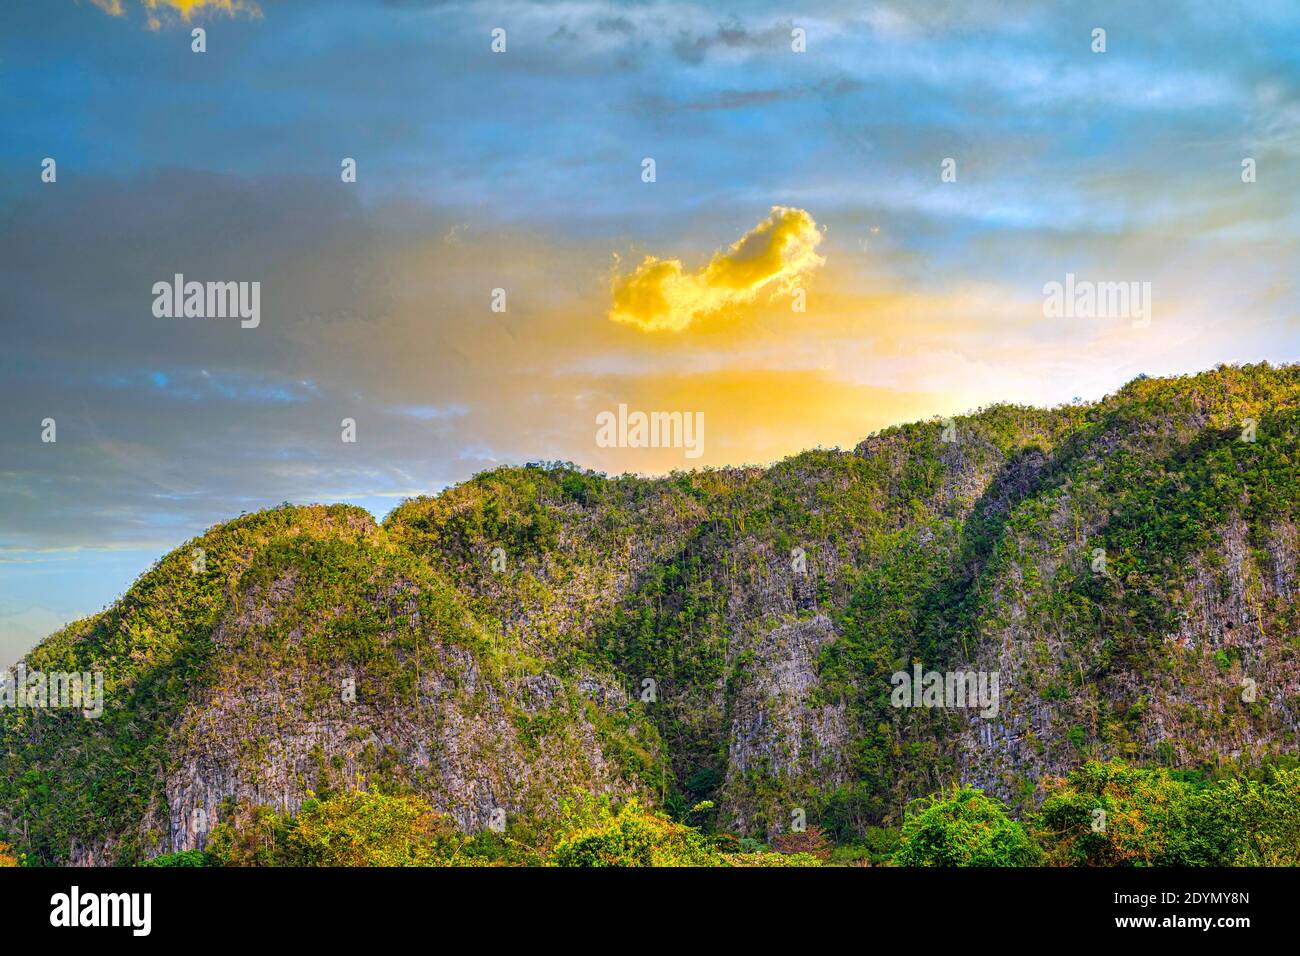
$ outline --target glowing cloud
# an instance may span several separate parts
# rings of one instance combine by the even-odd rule
[[[825,262],[815,251],[823,236],[809,213],[802,209],[774,206],[767,217],[724,252],[716,252],[705,268],[695,272],[685,272],[681,260],[647,256],[632,273],[613,278],[610,320],[636,326],[645,331],[682,331],[699,318],[752,301],[765,291],[772,295],[792,292],[804,276]]]
[[[231,16],[241,12],[257,18],[262,13],[254,0],[139,0],[149,14],[147,24],[152,29],[158,29],[161,24],[159,14],[166,13],[179,14],[180,18],[188,22],[196,12],[219,11]],[[90,0],[93,4],[113,16],[123,16],[125,12],[122,0]]]

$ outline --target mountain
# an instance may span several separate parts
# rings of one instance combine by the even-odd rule
[[[803,815],[843,842],[901,823],[908,801],[960,780],[1028,813],[1043,799],[1042,784],[1093,758],[1221,776],[1294,757],[1300,713],[1299,485],[1300,367],[1261,364],[1164,379],[1141,377],[1100,402],[1042,409],[1007,405],[883,430],[849,451],[815,449],[770,466],[610,478],[558,462],[496,469],[432,497],[407,500],[380,525],[352,506],[281,507],[219,525],[158,561],[112,608],[56,632],[26,657],[28,670],[104,673],[105,709],[98,719],[59,709],[0,708],[0,835],[37,862],[125,863],[204,846],[211,824],[260,806],[293,815],[311,795],[358,787],[419,795],[467,832],[505,824],[510,834],[546,826],[560,798],[578,791],[639,800],[681,816],[700,800],[707,828],[769,839]],[[894,706],[894,672],[996,674],[997,710]]]

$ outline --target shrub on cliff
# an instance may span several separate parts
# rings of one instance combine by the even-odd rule
[[[416,796],[393,796],[367,791],[350,791],[337,794],[325,800],[307,800],[284,838],[283,864],[293,866],[425,866],[446,863],[454,856],[461,840],[450,818],[435,812],[427,802]]]
[[[1167,770],[1134,768],[1120,761],[1101,762],[1090,761],[1070,772],[1066,778],[1046,781],[1047,795],[1033,825],[1049,864],[1095,866],[1168,866],[1229,865],[1237,835],[1219,789],[1196,786],[1174,778]]]
[[[903,823],[899,847],[891,860],[897,866],[1029,866],[1039,862],[1042,854],[1023,826],[1009,818],[1002,803],[969,786],[958,786],[913,802]]]
[[[1058,865],[1123,866],[1223,866],[1300,864],[1300,770],[1276,769],[1264,779],[1237,778],[1211,785],[1181,779],[1165,770],[1133,767],[1118,761],[1092,762],[1075,769],[1066,778],[1047,781],[1048,794],[1033,825],[1050,863]]]
[[[551,855],[552,865],[585,867],[716,866],[725,864],[722,855],[710,846],[699,831],[641,806],[634,797],[615,810],[607,798],[584,797],[566,805],[563,812],[564,830]]]

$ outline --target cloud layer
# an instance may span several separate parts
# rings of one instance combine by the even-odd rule
[[[754,302],[763,292],[772,295],[792,293],[809,273],[826,262],[815,250],[823,238],[812,216],[803,209],[773,206],[769,216],[723,252],[716,253],[704,268],[694,272],[685,271],[682,260],[647,256],[633,272],[613,278],[610,319],[651,332],[682,332],[698,319]]]
[[[1100,0],[1086,19],[1032,0],[827,0],[805,15],[776,0],[753,0],[735,17],[699,1],[284,0],[260,4],[263,16],[227,15],[236,2],[102,0],[112,18],[83,0],[0,4],[0,123],[0,511],[0,655],[62,615],[99,608],[157,556],[213,522],[285,501],[353,501],[381,514],[405,495],[431,492],[495,465],[558,457],[612,473],[766,462],[811,446],[848,446],[883,425],[1005,400],[1043,404],[1098,397],[1139,373],[1170,374],[1230,362],[1296,359],[1300,342],[1300,193],[1293,188],[1300,145],[1300,15],[1293,4],[1178,4],[1171,10]],[[709,437],[703,459],[688,462],[678,449],[599,448],[594,416],[624,403],[633,409],[703,412]],[[179,272],[200,280],[261,282],[262,324],[153,317],[151,286]],[[1046,318],[1040,290],[1070,273],[1091,281],[1151,282],[1152,324]],[[192,54],[185,14],[209,28],[208,53]],[[488,29],[508,28],[509,53],[490,52]],[[1090,29],[1107,26],[1111,52],[1091,53]],[[637,176],[647,154],[660,164],[653,188]],[[41,182],[40,158],[57,158],[58,183]],[[58,419],[58,444],[40,442],[44,418]],[[807,288],[807,312],[791,311],[791,286]],[[792,26],[807,29],[807,53],[791,52]],[[340,442],[341,419],[357,421],[357,444]],[[340,181],[342,158],[357,159],[357,182]],[[636,250],[611,277],[610,250]],[[490,310],[495,288],[508,290],[508,312]],[[1257,182],[1241,180],[1243,158],[1257,160]],[[956,158],[956,181],[940,180],[943,158]]]

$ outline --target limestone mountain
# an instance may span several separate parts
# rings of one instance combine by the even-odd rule
[[[770,466],[610,478],[560,463],[496,469],[435,496],[406,501],[380,525],[356,507],[281,507],[217,526],[163,558],[108,610],[56,632],[26,657],[28,669],[104,672],[107,702],[98,720],[55,709],[0,709],[0,836],[39,862],[128,863],[205,844],[208,823],[258,805],[293,814],[310,794],[352,786],[418,794],[470,832],[504,821],[510,833],[546,826],[559,798],[578,790],[657,804],[679,814],[707,799],[710,828],[766,838],[783,831],[798,810],[842,840],[900,822],[907,801],[958,780],[1027,810],[1041,798],[1039,782],[1096,756],[1214,774],[1293,757],[1300,728],[1300,459],[1300,366],[1256,365],[1167,379],[1139,378],[1100,402],[1042,409],[1006,405],[883,430],[850,451],[812,450]],[[927,670],[995,672],[1001,680],[998,712],[892,707],[890,674],[917,663]]]

